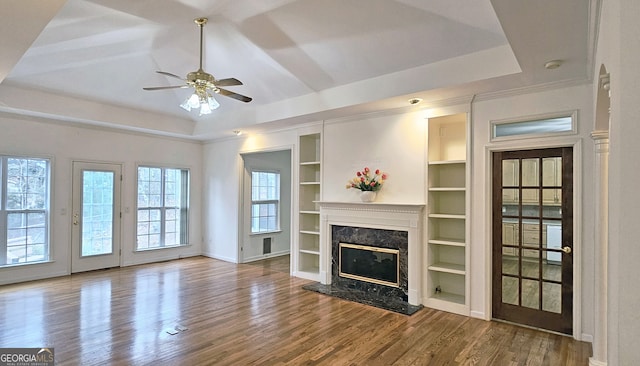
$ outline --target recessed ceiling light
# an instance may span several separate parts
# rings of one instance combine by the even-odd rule
[[[408,101],[410,105],[415,105],[420,103],[424,99],[418,98],[411,98],[413,99],[409,99]]]
[[[237,136],[241,135],[242,133],[242,131],[240,130],[234,130],[233,133]]]
[[[562,63],[562,60],[553,60],[546,62],[544,66],[547,69],[552,70],[550,69],[555,69],[560,67]]]

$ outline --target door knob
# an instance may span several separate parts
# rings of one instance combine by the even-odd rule
[[[572,248],[568,246],[566,246],[561,249],[564,253],[569,254],[572,252]]]

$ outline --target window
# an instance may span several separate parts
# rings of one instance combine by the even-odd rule
[[[531,119],[516,121],[508,121],[492,122],[492,140],[499,140],[512,138],[535,137],[555,135],[560,134],[575,133],[574,115],[569,116],[551,117],[543,116],[537,119]]]
[[[140,166],[138,170],[137,234],[136,249],[141,250],[184,245],[188,244],[188,210],[189,188],[189,171],[185,169],[178,169]]]
[[[48,236],[49,220],[49,191],[50,183],[49,170],[50,162],[46,159],[37,159],[0,156],[0,266],[42,262],[49,260],[49,240]]]
[[[258,171],[253,171],[251,177],[252,206],[251,209],[251,233],[261,233],[279,231],[279,212],[280,190],[280,174],[276,172]]]

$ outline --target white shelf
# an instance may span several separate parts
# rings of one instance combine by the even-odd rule
[[[466,215],[460,214],[445,214],[431,213],[427,216],[430,218],[449,219],[462,219],[462,220],[466,219]]]
[[[468,176],[469,168],[467,161],[469,154],[469,147],[467,143],[468,125],[466,113],[432,118],[428,119],[428,160],[427,205],[428,209],[427,248],[426,256],[428,265],[425,273],[424,306],[469,316],[468,298],[469,294],[469,279],[466,271],[469,261],[469,251],[467,250],[469,201],[468,187],[469,181]]]
[[[431,165],[437,165],[456,164],[465,164],[466,162],[466,160],[441,160],[439,161],[429,161],[428,164]]]
[[[318,231],[302,230],[298,231],[302,234],[315,235],[320,235],[320,232]]]
[[[466,245],[465,241],[453,238],[434,238],[428,240],[428,244],[441,245],[454,246],[461,247],[465,247]]]
[[[450,293],[445,292],[441,292],[432,296],[433,299],[436,300],[444,301],[463,305],[465,304],[465,299],[463,295],[461,295]]]
[[[298,135],[298,145],[298,179],[299,185],[297,214],[297,241],[294,268],[293,272],[295,276],[310,280],[319,281],[319,267],[320,259],[319,240],[320,215],[318,202],[321,198],[321,135],[320,131]]]
[[[466,275],[465,266],[461,265],[450,263],[439,262],[428,266],[428,270],[433,271],[447,273],[462,275]]]

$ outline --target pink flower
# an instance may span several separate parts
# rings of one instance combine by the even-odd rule
[[[363,178],[362,176],[360,179],[361,182],[364,182],[365,180],[364,176]]]
[[[381,177],[384,181],[385,180],[387,179],[387,174],[385,173],[383,173]]]
[[[372,187],[376,185],[376,183],[377,182],[373,181],[370,183],[370,187],[371,185]]]
[[[357,172],[357,176],[359,177],[363,174],[361,172]]]
[[[367,167],[365,167],[364,170],[365,173],[367,173],[371,170]]]
[[[380,174],[380,170],[378,169],[376,169],[375,174],[378,175]]]

